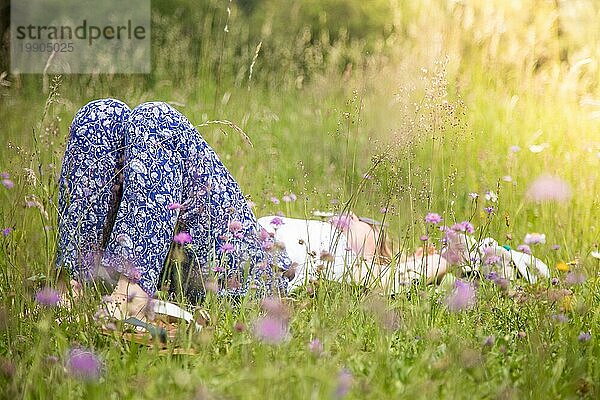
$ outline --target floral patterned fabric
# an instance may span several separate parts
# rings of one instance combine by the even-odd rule
[[[91,102],[78,111],[71,126],[59,183],[59,234],[57,265],[68,267],[75,279],[92,279],[102,270],[119,272],[138,282],[149,295],[155,294],[164,265],[173,266],[187,295],[197,301],[208,287],[223,295],[244,295],[251,291],[264,295],[286,290],[288,280],[283,274],[292,264],[286,253],[258,223],[237,183],[211,148],[187,119],[168,104],[159,102],[144,103],[131,110],[122,102],[111,98]]]

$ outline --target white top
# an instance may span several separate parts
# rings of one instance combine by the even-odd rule
[[[258,219],[259,224],[269,232],[275,234],[275,240],[283,243],[292,262],[297,264],[295,277],[290,281],[289,290],[306,283],[312,278],[317,278],[317,268],[326,268],[320,272],[328,279],[341,282],[351,280],[350,268],[356,262],[356,256],[348,246],[346,236],[329,222],[313,220],[309,220],[270,216],[266,216]],[[284,222],[278,226],[271,223],[275,217]]]
[[[415,280],[425,279],[432,280],[437,276],[446,274],[446,261],[441,254],[416,255],[412,256],[403,255],[399,257],[393,266],[383,266],[375,263],[367,264],[350,249],[346,235],[327,221],[309,220],[272,216],[266,216],[258,219],[259,224],[275,236],[275,240],[284,244],[291,261],[296,264],[296,273],[289,285],[290,290],[307,283],[310,279],[317,278],[321,267],[320,275],[327,279],[339,282],[365,282],[365,277],[379,279],[379,283],[388,285],[387,290],[393,293],[402,291],[404,286]],[[491,252],[502,257],[499,266],[500,276],[511,280],[516,278],[512,263],[526,280],[534,284],[538,276],[550,277],[549,269],[542,261],[530,255],[512,250],[509,251],[498,245],[495,240],[488,238],[478,241],[470,235],[460,234],[456,238],[463,243],[464,251],[463,258],[468,261],[475,255],[482,260]],[[489,266],[483,264],[481,268],[483,273],[488,273]],[[277,217],[283,224],[276,225],[271,222]],[[474,268],[479,269],[479,263]]]

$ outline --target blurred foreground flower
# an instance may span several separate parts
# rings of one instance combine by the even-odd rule
[[[600,259],[600,251],[592,251],[591,254],[592,257],[598,259]]]
[[[446,298],[445,302],[449,310],[454,311],[459,311],[466,310],[474,306],[476,299],[476,295],[474,287],[471,282],[464,282],[457,279],[455,282],[455,287],[451,294]]]
[[[14,184],[12,180],[11,180],[7,177],[8,178],[3,178],[1,181],[2,185],[6,187],[8,189],[12,189],[14,186]]]
[[[254,335],[260,340],[269,344],[277,344],[289,339],[289,335],[288,318],[289,316],[287,308],[279,298],[273,297],[266,297],[261,303],[261,308],[266,312],[266,316],[257,319],[254,324],[253,331]]]
[[[576,271],[570,271],[572,272],[568,272],[565,278],[565,283],[569,285],[575,285],[583,283],[586,281],[586,276],[584,273]]]
[[[546,242],[546,236],[545,234],[537,233],[527,233],[524,239],[524,243],[528,245],[543,244],[547,243]]]
[[[321,341],[317,338],[316,338],[309,342],[308,347],[310,352],[317,356],[319,356],[323,353],[324,349],[324,347]]]
[[[353,375],[347,368],[343,368],[338,375],[337,384],[334,395],[335,398],[342,398],[346,396],[350,390],[353,382]]]
[[[80,348],[74,348],[69,351],[66,362],[66,366],[69,373],[74,377],[83,380],[97,380],[101,376],[102,364],[99,358],[92,351]]]
[[[297,196],[293,193],[288,194],[290,195],[284,195],[282,198],[283,201],[287,203],[292,202],[297,200]]]
[[[563,202],[569,199],[572,195],[570,187],[568,183],[560,178],[548,175],[544,175],[539,177],[534,181],[530,185],[526,192],[526,196],[529,200],[537,202],[548,201],[552,201]]]
[[[38,304],[48,307],[53,307],[59,304],[61,300],[60,294],[54,288],[46,287],[37,292],[35,299]]]
[[[443,240],[445,247],[441,254],[444,259],[450,264],[455,265],[459,264],[465,261],[468,256],[467,242],[464,236],[451,229],[447,228],[445,230],[445,235]]]
[[[270,316],[277,318],[284,319],[288,317],[288,310],[284,303],[279,298],[275,297],[267,297],[262,300],[261,304],[261,308]]]
[[[278,344],[288,339],[289,337],[289,332],[287,322],[283,319],[271,316],[267,316],[262,318],[257,319],[254,325],[254,335],[260,340],[268,344]]]

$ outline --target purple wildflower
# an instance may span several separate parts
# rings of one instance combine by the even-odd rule
[[[225,268],[223,266],[219,265],[216,265],[212,267],[212,271],[216,273],[220,273],[225,272]]]
[[[464,282],[460,280],[455,280],[455,288],[452,292],[446,299],[446,303],[449,310],[453,311],[457,311],[466,310],[474,306],[476,299],[476,295],[475,290],[473,286],[470,282]]]
[[[551,279],[551,283],[553,286],[557,286],[560,282],[558,278],[556,277],[555,277]]]
[[[490,335],[485,338],[483,345],[487,347],[490,347],[494,345],[495,341],[495,337],[494,335]]]
[[[124,266],[120,268],[119,268],[124,275],[128,277],[130,281],[137,283],[141,280],[142,274],[141,270],[136,266],[129,263],[126,263],[128,264]]]
[[[425,221],[426,223],[437,224],[441,222],[442,221],[442,217],[439,214],[430,212],[425,217]]]
[[[282,200],[286,203],[288,203],[292,201],[290,197],[288,196],[290,195],[284,195],[283,197],[282,195]]]
[[[334,397],[339,399],[345,397],[349,392],[353,382],[353,375],[348,369],[344,368],[339,372],[337,380],[337,385],[334,393]]]
[[[259,232],[259,237],[261,241],[265,241],[271,238],[271,236],[269,232],[263,228],[261,228]]]
[[[260,340],[269,344],[278,344],[288,339],[289,335],[287,322],[283,319],[271,316],[268,316],[257,319],[254,325],[254,335]]]
[[[497,280],[499,277],[497,272],[496,271],[492,271],[486,275],[486,279],[493,281]]]
[[[425,242],[429,240],[429,236],[427,235],[421,235],[420,237],[420,241],[421,241]]]
[[[590,331],[586,332],[581,331],[578,337],[578,340],[581,342],[586,342],[590,340],[591,338],[591,333]]]
[[[184,245],[192,242],[192,238],[190,234],[186,232],[180,232],[174,236],[173,241],[181,245]]]
[[[270,224],[276,227],[278,227],[284,224],[283,219],[279,217],[274,217],[270,222]]]
[[[464,261],[467,252],[466,243],[463,239],[461,235],[452,230],[445,230],[445,236],[443,240],[445,248],[441,255],[449,264],[456,265]]]
[[[101,376],[102,364],[97,355],[90,351],[80,348],[74,348],[69,351],[66,363],[67,370],[74,377],[83,380],[97,380]]]
[[[280,204],[280,200],[276,197],[274,196],[273,195],[270,199],[271,202],[276,205]]]
[[[520,151],[521,149],[520,147],[516,145],[513,145],[509,147],[509,151],[513,153],[516,153]]]
[[[8,189],[12,189],[14,186],[14,184],[12,180],[8,179],[2,179],[2,184]]]
[[[381,207],[380,209],[380,213],[382,214],[386,214],[388,211],[387,207]]]
[[[9,179],[10,177],[9,173],[5,172],[1,172],[3,173],[0,173],[0,179]]]
[[[229,231],[235,234],[242,230],[243,226],[242,222],[238,220],[233,220],[229,222],[228,227]]]
[[[487,207],[483,210],[488,214],[493,214],[495,210],[496,209],[492,206],[488,207]]]
[[[226,243],[222,243],[220,247],[220,251],[223,253],[229,253],[233,252],[235,248],[233,244],[229,242],[224,242]]]
[[[471,192],[470,194],[469,192],[469,197],[474,200],[476,200],[479,196],[479,194],[475,192]]]
[[[323,343],[317,338],[311,340],[308,345],[309,351],[315,355],[319,356],[323,353],[324,349]]]
[[[3,236],[5,237],[9,235],[12,231],[13,229],[9,227],[7,228],[5,228],[2,232]]]
[[[450,228],[452,231],[457,232],[465,232],[465,226],[461,223],[454,223]]]
[[[489,255],[485,260],[485,264],[488,265],[494,265],[499,264],[502,260],[502,258],[500,256],[496,255]]]
[[[556,244],[555,244],[550,248],[555,251],[556,251],[560,249],[560,245]]]
[[[510,282],[506,279],[498,275],[499,274],[495,271],[491,271],[486,277],[488,279],[495,283],[495,284],[503,290],[507,290]]]
[[[532,253],[530,246],[526,244],[521,244],[517,246],[517,251],[519,251],[529,255],[533,254]]]
[[[472,223],[468,221],[464,221],[460,223],[462,226],[461,232],[462,231],[463,231],[469,234],[473,234],[475,231],[474,227]]]
[[[41,305],[48,307],[55,307],[61,301],[61,297],[59,293],[54,289],[49,287],[45,287],[38,291],[35,298],[36,302]]]
[[[179,203],[175,202],[169,204],[168,207],[169,210],[175,210],[183,208],[181,207],[183,206]]]

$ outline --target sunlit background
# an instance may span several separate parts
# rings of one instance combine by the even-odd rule
[[[215,150],[255,204],[256,215],[280,213],[294,217],[310,217],[315,210],[336,212],[346,208],[387,222],[398,251],[413,252],[423,235],[440,238],[422,219],[429,211],[441,214],[447,224],[470,219],[482,236],[490,236],[513,248],[526,243],[526,234],[543,233],[546,241],[532,246],[535,255],[550,265],[553,275],[562,279],[567,270],[583,271],[588,280],[584,289],[554,299],[532,294],[540,303],[527,303],[527,318],[514,296],[495,304],[497,292],[487,291],[489,308],[470,319],[446,315],[436,307],[435,293],[392,304],[403,319],[403,333],[390,334],[387,329],[360,331],[363,321],[370,321],[371,305],[356,299],[356,313],[338,294],[313,305],[311,296],[300,296],[294,346],[271,351],[260,346],[233,356],[230,351],[249,345],[249,339],[232,329],[238,316],[214,306],[214,317],[223,323],[200,342],[213,353],[201,359],[223,375],[181,367],[198,366],[200,361],[162,360],[182,383],[147,383],[139,372],[154,361],[144,353],[144,362],[126,366],[116,353],[106,354],[112,366],[107,375],[114,384],[124,384],[115,369],[120,365],[149,387],[145,395],[163,394],[171,384],[184,394],[195,393],[194,381],[234,399],[267,392],[285,398],[326,398],[339,376],[326,371],[349,367],[355,378],[351,396],[381,398],[388,396],[467,398],[465,386],[488,398],[598,397],[598,345],[581,351],[576,334],[591,329],[595,335],[598,321],[597,280],[600,233],[600,2],[589,0],[476,1],[326,0],[157,0],[152,2],[152,73],[145,75],[13,75],[8,72],[8,34],[3,35],[0,69],[0,172],[4,172],[0,195],[0,227],[7,233],[0,237],[1,293],[6,307],[28,307],[16,294],[32,296],[51,269],[55,250],[57,176],[71,118],[86,101],[103,97],[121,98],[131,106],[150,100],[168,101],[191,119]],[[16,375],[31,383],[34,375],[24,367],[43,362],[24,350],[35,345],[42,353],[53,354],[74,340],[64,331],[47,347],[38,339],[17,339],[39,329],[13,324],[0,345],[0,355],[18,355]],[[326,343],[328,358],[316,366],[305,360],[305,345],[316,334]],[[103,341],[88,331],[75,341],[103,348]],[[500,342],[488,353],[479,348],[483,338],[494,333]],[[550,314],[568,315],[569,327],[550,325]],[[14,393],[50,393],[13,383]],[[6,31],[8,5],[3,1],[0,28]],[[246,385],[258,376],[263,380],[247,392]],[[65,395],[65,390],[51,385],[51,393]],[[151,370],[150,381],[165,371]],[[236,127],[210,121],[231,121]],[[251,138],[248,145],[239,129]]]

